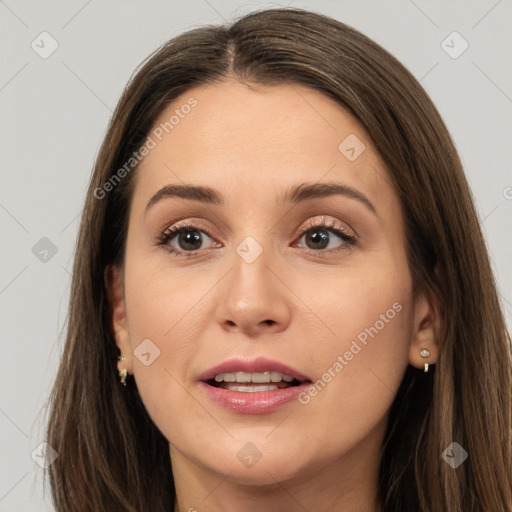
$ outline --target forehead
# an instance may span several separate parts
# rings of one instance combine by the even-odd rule
[[[328,96],[310,88],[296,84],[250,87],[235,81],[227,81],[193,88],[178,97],[162,111],[149,134],[154,144],[137,169],[134,202],[145,200],[166,184],[186,182],[213,187],[242,202],[249,201],[259,192],[265,191],[265,197],[276,196],[296,183],[339,182],[364,190],[365,194],[375,197],[393,194],[385,167],[371,140],[359,122],[344,108]]]

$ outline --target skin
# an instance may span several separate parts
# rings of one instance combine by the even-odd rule
[[[424,362],[435,363],[438,353],[434,332],[437,307],[422,293],[413,300],[411,276],[406,256],[404,222],[401,205],[384,164],[365,130],[344,108],[319,92],[299,85],[259,86],[250,88],[232,79],[189,90],[165,109],[155,126],[166,120],[192,96],[199,103],[149,152],[138,169],[129,218],[126,257],[122,267],[113,269],[109,290],[113,309],[112,324],[118,346],[125,360],[119,363],[136,382],[148,412],[169,443],[177,496],[175,511],[266,511],[301,510],[356,512],[382,510],[376,499],[379,453],[391,405],[408,364],[422,370]],[[249,358],[264,356],[284,362],[316,381],[348,350],[361,332],[373,325],[397,302],[402,308],[306,405],[294,400],[273,413],[250,415],[224,410],[207,398],[197,380],[200,373],[236,355]],[[278,197],[294,184],[337,182],[357,189],[374,205],[377,215],[356,199],[340,195],[317,198],[294,205],[281,202]],[[202,240],[194,257],[175,256],[154,241],[161,232],[183,220],[194,222]],[[151,197],[165,185],[187,183],[215,188],[226,199],[223,207],[182,198],[165,198],[144,212]],[[328,246],[308,255],[315,246],[304,234],[324,218],[359,236],[351,247],[330,230]],[[235,250],[248,235],[254,238],[264,251],[253,263],[246,263]],[[351,133],[366,145],[360,156],[351,162],[337,147]],[[148,337],[161,352],[148,367],[132,353]],[[257,447],[262,458],[250,468],[241,462],[236,454],[248,441]],[[188,247],[176,237],[169,244],[185,253]],[[425,360],[418,352],[427,347],[431,355]]]

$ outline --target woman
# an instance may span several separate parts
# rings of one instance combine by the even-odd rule
[[[76,250],[66,345],[52,397],[48,442],[60,455],[48,470],[57,511],[213,511],[298,510],[479,512],[512,510],[511,371],[510,343],[471,194],[451,138],[432,102],[412,75],[386,51],[357,31],[328,17],[297,9],[273,9],[250,14],[228,26],[199,28],[174,38],[153,54],[131,80],[113,115],[91,179]]]

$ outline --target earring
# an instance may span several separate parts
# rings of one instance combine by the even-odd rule
[[[118,371],[121,384],[123,384],[125,387],[126,385],[127,371],[126,369],[119,369]],[[118,361],[124,361],[125,359],[122,355],[118,355],[117,357]]]
[[[127,370],[125,369],[120,369],[119,372],[120,382],[125,386],[126,386]]]
[[[424,348],[420,350],[420,353],[421,357],[425,358],[430,356],[430,352],[428,349]],[[429,365],[430,364],[426,363],[424,365],[424,372],[427,373],[428,373]]]

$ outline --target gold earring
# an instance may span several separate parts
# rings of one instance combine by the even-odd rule
[[[126,386],[127,370],[125,369],[120,369],[118,370],[120,381],[124,386]],[[118,361],[124,361],[125,359],[122,355],[118,355],[117,357]]]
[[[428,349],[424,348],[423,347],[420,351],[420,353],[421,357],[425,358],[430,356],[430,352]],[[424,365],[424,372],[427,373],[428,373],[429,365],[430,364],[426,363]]]
[[[120,382],[125,386],[126,386],[127,370],[125,369],[120,369],[119,372]]]

